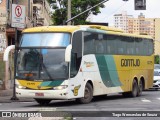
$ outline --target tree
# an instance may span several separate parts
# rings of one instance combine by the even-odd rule
[[[67,20],[67,2],[69,1],[65,0],[48,0],[48,1],[51,5],[53,10],[54,10],[52,17],[53,21],[54,24],[57,25],[63,24],[63,22]],[[73,17],[82,12],[86,10],[103,1],[104,0],[71,0],[71,16]],[[86,20],[91,13],[95,15],[98,15],[96,14],[100,13],[100,8],[104,8],[104,4],[101,5],[81,15],[73,20],[72,23],[74,23],[76,25],[82,24],[81,25],[86,23]]]
[[[155,64],[160,64],[160,59],[159,55],[155,55]]]

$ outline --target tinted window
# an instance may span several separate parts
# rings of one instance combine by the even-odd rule
[[[153,41],[149,39],[143,38],[137,38],[125,36],[115,35],[104,34],[100,33],[96,33],[86,32],[84,38],[84,54],[103,54],[120,55],[144,55],[144,56],[153,54]]]
[[[95,33],[84,32],[84,54],[95,54],[95,39],[97,38]]]

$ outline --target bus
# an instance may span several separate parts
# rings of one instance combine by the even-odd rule
[[[136,97],[141,95],[143,90],[150,88],[153,84],[154,55],[154,43],[152,37],[141,35],[129,34],[117,29],[99,25],[78,25],[76,26],[45,26],[26,29],[22,31],[22,35],[17,46],[16,73],[15,81],[16,87],[16,96],[19,98],[25,97],[32,98],[38,103],[42,105],[47,104],[56,99],[63,100],[67,100],[74,99],[81,103],[85,104],[91,102],[94,96],[106,95],[115,93],[119,93],[125,96]]]

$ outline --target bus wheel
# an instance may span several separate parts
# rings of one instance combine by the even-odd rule
[[[85,104],[91,102],[91,101],[93,97],[93,89],[91,85],[92,84],[87,83],[85,87],[84,96],[83,98],[79,98],[76,100],[80,103]]]
[[[132,85],[132,91],[130,93],[131,98],[132,97],[136,97],[138,94],[138,85],[135,79],[134,78]]]
[[[138,88],[138,91],[137,96],[141,96],[142,94],[143,89],[143,85],[142,80],[140,80]]]
[[[49,99],[35,99],[37,103],[39,103],[41,105],[48,105],[49,104],[51,100]]]

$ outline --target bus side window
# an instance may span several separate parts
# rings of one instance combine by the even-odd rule
[[[154,49],[153,45],[154,47],[152,40],[150,39],[148,39],[148,55],[149,55],[153,54],[154,50],[153,47]]]
[[[144,52],[143,47],[143,43],[142,38],[135,38],[135,47],[137,48],[136,53],[138,55],[143,55],[144,54],[143,50]]]
[[[118,54],[120,54],[120,55],[124,53],[123,48],[118,48]]]
[[[101,54],[103,54],[105,52],[104,47],[104,43],[103,45],[102,40],[96,40],[95,45],[96,43],[96,53]]]
[[[95,44],[95,38],[96,38],[94,33],[86,32],[84,32],[84,55],[91,54],[95,54],[95,46],[94,48]]]
[[[111,52],[111,46],[108,45],[107,48],[107,53],[110,54]]]
[[[82,32],[80,31],[76,32],[73,34],[72,44],[72,48],[71,61],[71,77],[74,77],[77,73],[80,67],[82,56]]]

